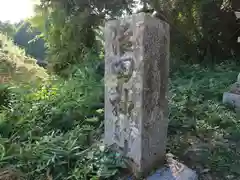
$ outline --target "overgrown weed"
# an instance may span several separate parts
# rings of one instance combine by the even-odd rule
[[[42,80],[35,84],[23,83],[15,81],[2,87],[0,91],[0,167],[16,169],[22,172],[26,180],[72,180],[87,179],[91,180],[106,179],[118,179],[119,169],[125,167],[123,159],[120,155],[103,148],[98,142],[103,131],[103,86],[102,77],[97,74],[96,63],[90,59],[74,69],[73,75],[67,80],[52,76],[46,80]],[[240,131],[239,120],[235,112],[221,104],[223,92],[236,80],[238,72],[236,67],[230,64],[218,66],[213,70],[211,70],[197,66],[183,66],[171,74],[170,93],[169,101],[170,111],[168,150],[176,155],[189,166],[196,170],[202,179],[239,179],[240,156],[238,152],[239,146]]]
[[[205,179],[209,178],[216,179],[239,179],[240,177],[239,171],[240,165],[240,156],[238,152],[239,146],[240,129],[239,123],[240,119],[238,119],[236,113],[222,104],[222,98],[223,92],[228,91],[231,84],[237,80],[238,70],[234,65],[224,65],[218,66],[213,70],[197,66],[188,66],[180,68],[178,71],[172,74],[171,89],[170,107],[171,109],[170,115],[169,136],[169,150],[174,153],[188,165],[194,169],[196,169],[199,174],[201,179]]]

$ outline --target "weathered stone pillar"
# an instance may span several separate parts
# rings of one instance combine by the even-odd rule
[[[131,167],[135,173],[141,173],[145,174],[152,170],[155,166],[164,161],[167,138],[168,114],[168,103],[167,99],[169,66],[169,43],[170,37],[168,24],[158,19],[152,17],[143,13],[139,13],[125,19],[108,21],[105,28],[105,143],[109,146],[113,145],[131,161]]]

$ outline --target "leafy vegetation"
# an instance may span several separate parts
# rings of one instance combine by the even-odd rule
[[[22,176],[26,179],[88,179],[98,179],[101,177],[110,178],[118,173],[117,168],[124,166],[121,156],[110,152],[106,149],[100,148],[101,144],[97,141],[102,133],[102,129],[103,112],[101,103],[103,94],[102,89],[101,77],[95,73],[94,65],[96,60],[90,58],[87,63],[77,69],[70,79],[66,81],[60,78],[52,76],[47,79],[42,79],[34,84],[30,84],[15,82],[20,78],[13,76],[8,85],[7,97],[2,90],[1,94],[2,101],[0,111],[0,144],[1,150],[0,167],[3,168],[0,174],[0,180],[9,176]],[[20,58],[13,61],[10,58],[5,60],[12,66],[17,60],[21,61],[21,66],[28,66],[29,61],[22,51],[13,45],[10,41],[6,40],[9,46],[16,51],[16,56]],[[4,67],[4,63],[1,63],[1,67]],[[36,76],[32,73],[31,77]],[[45,70],[38,68],[42,71]]]
[[[0,76],[12,77],[0,85],[0,179],[53,180],[75,180],[83,179],[94,180],[107,179],[111,180],[120,179],[120,169],[125,167],[124,160],[119,154],[111,152],[103,146],[100,141],[103,131],[103,105],[104,101],[103,90],[103,41],[101,27],[107,19],[130,14],[134,5],[134,1],[109,1],[103,0],[97,1],[75,0],[41,0],[40,4],[36,6],[36,15],[27,22],[23,22],[14,26],[7,23],[0,23],[0,31],[5,34],[0,34]],[[168,135],[168,150],[175,154],[187,165],[197,171],[201,179],[232,180],[239,179],[240,157],[238,152],[240,132],[239,118],[233,109],[223,106],[221,102],[223,92],[228,90],[229,85],[235,81],[239,70],[232,62],[238,60],[238,46],[236,42],[239,27],[233,14],[233,6],[220,0],[164,1],[142,0],[144,7],[141,11],[158,11],[157,17],[168,21],[171,26],[171,49],[172,59],[169,103],[170,109],[170,119]],[[28,56],[30,55],[36,58],[43,57],[50,62],[47,70],[36,65],[36,60]],[[21,48],[15,46],[9,37],[15,41]],[[30,39],[34,42],[38,41],[37,45],[29,44]],[[32,33],[28,32],[29,26],[31,22]],[[207,68],[210,61],[212,65],[211,69]],[[198,63],[202,65],[191,65]]]
[[[100,179],[115,179],[119,174],[118,169],[124,167],[124,159],[119,155],[103,149],[99,141],[103,130],[103,110],[101,106],[103,92],[101,77],[97,73],[94,65],[98,59],[91,59],[87,56],[88,60],[67,80],[56,77],[42,81],[38,86],[15,88],[10,89],[8,96],[8,104],[1,108],[0,121],[1,143],[1,157],[0,164],[6,175],[17,173],[27,179]],[[221,104],[222,94],[231,83],[235,81],[238,72],[236,67],[232,64],[217,66],[214,71],[198,66],[183,66],[171,75],[170,102],[170,119],[168,149],[175,154],[190,167],[197,170],[203,180],[210,177],[217,179],[236,179],[240,177],[237,170],[239,166],[240,157],[237,151],[240,132],[236,113]]]
[[[42,33],[38,30],[33,28],[32,29],[30,24],[26,22],[22,21],[18,22],[19,23],[12,24],[9,22],[1,22],[0,20],[0,32],[5,35],[12,39],[13,39],[14,44],[18,45],[19,46],[24,49],[25,49],[25,51],[28,55],[33,57],[39,60],[44,60],[45,58],[45,51],[46,51],[43,39],[36,38],[36,36],[38,36]]]
[[[239,24],[233,11],[238,8],[232,1],[228,0],[225,1],[221,0],[203,0],[199,1],[195,0],[178,0],[166,2],[162,0],[141,0],[140,2],[145,6],[139,11],[150,12],[157,11],[157,17],[166,21],[171,25],[171,51],[172,63],[178,66],[181,61],[190,64],[194,64],[199,63],[204,65],[213,67],[216,63],[220,63],[230,59],[238,64],[239,55],[237,39],[239,35]],[[69,0],[67,1],[43,0],[36,9],[37,15],[30,21],[33,26],[39,28],[43,34],[44,39],[48,48],[48,58],[53,64],[53,70],[59,74],[62,70],[67,69],[73,64],[80,63],[82,54],[88,49],[96,48],[96,29],[104,23],[106,19],[118,17],[125,14],[131,14],[132,10],[135,5],[135,1],[130,0],[122,2],[117,0],[113,4],[109,1],[103,1]],[[67,47],[68,53],[57,54]],[[69,47],[67,43],[72,42]]]
[[[223,92],[228,91],[229,84],[235,82],[238,74],[238,68],[233,65],[226,65],[217,66],[214,71],[198,66],[182,66],[177,72],[173,73],[171,81],[170,115],[169,136],[169,150],[175,154],[189,166],[196,169],[201,179],[218,179],[220,180],[239,179],[240,175],[238,170],[239,168],[240,157],[238,151],[240,130],[239,121],[240,119],[234,111],[226,107],[221,103]]]
[[[11,78],[16,82],[25,82],[29,83],[30,81],[34,83],[39,79],[43,79],[48,78],[48,75],[43,68],[39,67],[36,63],[36,60],[27,56],[24,50],[16,46],[14,46],[13,42],[6,36],[0,33],[0,60],[1,58],[0,65],[0,72],[2,76],[7,76]]]
[[[36,39],[36,36],[38,36],[42,33],[39,30],[31,28],[31,26],[29,23],[25,22],[21,22],[16,24],[17,30],[14,36],[14,43],[22,48],[24,48],[27,54],[33,57],[38,60],[44,60],[46,55],[45,51],[46,51],[45,45],[44,44],[44,40],[40,38],[41,39]]]
[[[51,64],[51,70],[63,77],[67,77],[71,72],[72,66],[81,63],[86,52],[91,51],[95,51],[99,52],[102,48],[102,44],[98,43],[96,38],[97,34],[96,32],[99,28],[99,26],[103,24],[104,20],[107,16],[114,17],[122,15],[124,11],[131,12],[133,4],[133,0],[128,0],[123,2],[118,0],[113,2],[108,0],[92,1],[81,0],[73,1],[47,1],[43,0],[40,4],[36,6],[36,16],[29,20],[33,27],[41,30],[43,39],[45,40],[47,49],[47,59]]]
[[[0,32],[1,32],[8,35],[10,37],[14,37],[15,33],[16,33],[16,29],[14,25],[8,22],[1,22],[0,20]]]
[[[237,42],[237,38],[239,35],[239,24],[233,11],[239,9],[239,2],[232,0],[176,0],[172,1],[158,0],[141,0],[146,6],[157,11],[158,13],[157,17],[166,21],[171,25],[171,53],[177,64],[180,60],[190,64],[201,63],[201,64],[214,66],[216,64],[230,59],[233,61],[238,62],[239,56],[239,45]]]

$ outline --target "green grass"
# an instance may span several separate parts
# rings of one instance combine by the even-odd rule
[[[92,65],[90,60],[95,64],[91,58],[87,63],[80,66],[72,76],[67,80],[52,76],[46,79],[43,75],[37,83],[29,83],[29,80],[33,80],[40,73],[45,72],[41,68],[30,75],[25,68],[29,68],[34,71],[36,66],[18,51],[19,49],[12,45],[11,53],[2,51],[4,58],[0,66],[3,70],[7,70],[12,66],[14,75],[16,70],[14,63],[21,65],[25,69],[22,69],[23,76],[18,76],[10,82],[3,85],[4,86],[0,91],[0,179],[20,180],[21,176],[26,180],[59,180],[70,179],[74,180],[85,179],[97,180],[101,178],[110,179],[118,173],[118,168],[124,165],[121,156],[115,153],[111,153],[107,148],[103,150],[98,142],[102,133],[103,111],[99,105],[103,96],[103,88],[101,80]],[[10,55],[17,57],[18,53],[20,58],[15,60],[10,58]],[[18,60],[22,61],[19,64]]]
[[[173,73],[172,78],[170,94],[171,94],[170,103],[170,117],[169,134],[168,149],[177,156],[189,166],[197,171],[200,175],[200,179],[217,179],[221,180],[234,179],[232,180],[240,179],[240,157],[239,150],[240,146],[239,142],[240,134],[240,119],[233,110],[228,108],[221,103],[223,92],[224,92],[229,90],[229,86],[237,80],[238,68],[233,65],[223,65],[215,68],[215,70],[204,69],[197,66],[187,67],[181,67],[177,72]]]
[[[40,67],[36,64],[36,60],[26,55],[24,50],[13,44],[12,40],[3,34],[0,33],[0,75],[9,76],[11,79],[15,84],[20,82],[22,83],[26,82],[28,83],[32,82],[33,83],[39,80],[41,81],[47,79],[48,75],[44,69]]]

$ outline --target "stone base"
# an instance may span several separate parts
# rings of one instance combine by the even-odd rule
[[[196,180],[198,179],[197,176],[196,172],[195,172],[184,165],[184,169],[176,174],[174,174],[172,170],[168,167],[157,170],[154,174],[146,178],[146,180]]]
[[[174,159],[172,154],[167,154],[166,157],[166,162],[164,166],[165,167],[160,168],[146,178],[143,178],[144,180],[197,180],[198,178],[196,172],[192,170],[183,164]],[[132,177],[127,177],[129,178],[124,178],[124,180],[137,180],[142,179],[142,178]]]
[[[223,103],[226,104],[227,104],[235,108],[240,108],[240,95],[227,92],[226,91],[223,95]]]

